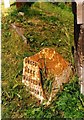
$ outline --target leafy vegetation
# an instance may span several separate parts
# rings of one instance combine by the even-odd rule
[[[52,83],[54,82],[55,78],[53,74],[49,73],[48,77],[46,74],[47,73],[46,69],[46,66],[44,65],[44,68],[40,70],[42,82],[42,87],[45,94],[46,95],[46,99],[49,100],[50,95],[52,91]],[[47,63],[43,63],[45,64]],[[44,61],[45,61],[45,60],[44,59]]]
[[[29,56],[30,56],[36,53],[45,47],[52,47],[56,49],[61,55],[73,65],[74,65],[74,60],[71,51],[71,47],[74,45],[73,40],[73,16],[71,11],[71,7],[69,6],[64,5],[64,3],[60,3],[58,6],[51,3],[35,2],[37,3],[32,4],[31,7],[25,6],[18,10],[17,10],[15,6],[11,6],[7,11],[2,10],[2,64],[2,118],[37,118],[35,119],[42,118],[72,118],[84,118],[84,96],[80,94],[79,90],[80,92],[77,76],[74,74],[69,83],[65,85],[63,91],[58,93],[52,102],[50,106],[46,107],[42,106],[44,105],[39,105],[37,99],[31,96],[28,90],[26,90],[24,85],[22,84],[22,80],[23,58]],[[28,40],[28,44],[24,44],[24,42],[20,36],[15,32],[11,26],[11,23],[14,23],[21,27],[25,29],[25,31],[24,35],[27,39]],[[24,16],[20,16],[19,17],[18,12],[24,12]],[[3,10],[3,5],[2,8]]]

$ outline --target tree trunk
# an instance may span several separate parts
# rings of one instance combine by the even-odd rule
[[[75,44],[74,54],[75,66],[77,74],[79,78],[80,86],[80,91],[83,95],[84,93],[84,2],[83,4],[79,3],[81,4],[77,3],[77,4],[74,2],[72,2],[72,9],[74,16],[74,46]]]

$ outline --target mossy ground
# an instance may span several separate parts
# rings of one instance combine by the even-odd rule
[[[71,5],[65,5],[64,3],[60,3],[58,6],[51,3],[36,2],[31,5],[31,7],[26,6],[22,7],[19,11],[24,12],[24,16],[18,16],[18,10],[17,10],[15,5],[10,7],[7,11],[3,9],[3,5],[2,8],[2,45],[2,97],[2,118],[33,118],[64,118],[83,118],[84,116],[84,96],[80,95],[80,87],[78,83],[78,79],[75,74],[71,79],[69,84],[64,85],[64,89],[63,91],[58,93],[58,94],[50,106],[46,108],[42,106],[38,105],[36,98],[32,97],[26,89],[24,85],[22,83],[22,77],[23,61],[24,57],[30,56],[36,53],[45,47],[51,47],[55,48],[57,52],[58,52],[67,60],[73,65],[74,65],[74,60],[72,54],[71,48],[74,44],[73,37],[74,28],[73,27],[73,15],[71,9]],[[15,23],[20,25],[21,27],[25,29],[25,31],[24,35],[27,39],[29,44],[25,44],[21,37],[15,32],[11,26],[11,23]]]

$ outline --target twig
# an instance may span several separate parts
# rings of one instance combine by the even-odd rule
[[[21,36],[25,43],[27,44],[27,39],[17,28],[14,24],[12,24],[10,25],[14,28],[12,29],[15,29],[19,36]]]

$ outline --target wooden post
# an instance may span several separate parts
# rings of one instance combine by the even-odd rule
[[[72,8],[74,15],[74,42],[75,48],[74,53],[75,65],[77,74],[79,78],[80,86],[80,91],[83,95],[84,93],[84,3],[82,2],[78,3],[80,2],[75,3],[77,2],[72,2]]]

